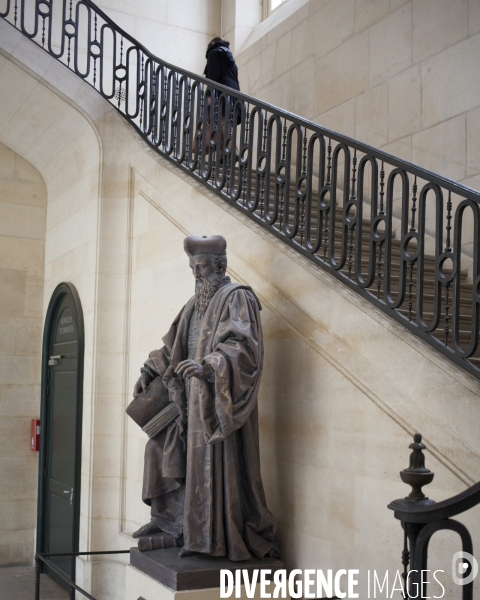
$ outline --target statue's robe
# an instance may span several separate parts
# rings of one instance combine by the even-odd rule
[[[263,364],[263,341],[260,317],[261,305],[250,287],[230,283],[220,288],[210,302],[201,325],[195,360],[210,365],[214,373],[214,382],[192,378],[185,383],[174,373],[178,364],[187,358],[189,326],[194,309],[194,296],[182,309],[164,339],[164,347],[151,353],[145,365],[161,377],[171,400],[178,406],[181,416],[157,437],[149,440],[146,447],[143,498],[146,503],[155,503],[156,524],[163,530],[174,535],[183,530],[184,546],[180,554],[195,552],[218,556],[227,556],[234,561],[246,560],[253,555],[259,558],[277,555],[274,520],[267,508],[260,471],[257,399]]]

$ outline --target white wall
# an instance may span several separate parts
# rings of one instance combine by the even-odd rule
[[[251,284],[260,297],[265,338],[265,369],[259,401],[262,467],[268,503],[277,520],[286,567],[385,569],[401,568],[402,530],[385,504],[408,493],[397,472],[408,465],[408,446],[414,431],[421,431],[429,448],[427,465],[437,473],[428,495],[441,501],[480,479],[480,440],[478,434],[480,384],[325,273],[298,256],[232,208],[149,151],[118,114],[85,85],[0,21],[0,41],[16,58],[40,72],[45,84],[6,58],[0,74],[0,90],[9,89],[12,106],[22,106],[18,119],[11,115],[0,139],[9,134],[17,153],[28,158],[42,172],[48,192],[45,300],[59,281],[70,279],[78,287],[86,318],[85,410],[82,473],[81,550],[124,549],[132,544],[129,533],[147,517],[139,493],[145,439],[128,421],[125,412],[145,352],[161,344],[160,336],[194,287],[181,244],[184,236],[223,233],[228,239],[229,272],[234,280]],[[79,561],[81,582],[100,600],[122,600],[122,557],[93,562]],[[453,546],[446,536],[432,547],[431,564],[448,566]],[[31,145],[17,132],[34,110],[38,144]],[[478,541],[480,532],[477,508],[461,517]],[[54,91],[47,82],[63,88],[68,97]],[[29,106],[29,93],[35,88],[35,104]],[[61,198],[62,189],[71,182],[73,187]],[[59,156],[58,141],[68,140]]]
[[[261,299],[265,343],[265,370],[259,399],[262,467],[268,503],[278,522],[283,556],[288,568],[360,568],[364,575],[367,569],[401,569],[402,529],[385,505],[411,491],[399,479],[398,472],[408,465],[410,436],[417,430],[423,432],[428,447],[427,464],[437,475],[427,494],[437,500],[446,499],[479,479],[478,458],[480,443],[476,423],[480,386],[355,295],[339,286],[334,280],[296,256],[216,198],[202,194],[202,189],[178,178],[161,164],[155,170],[132,161],[130,214],[131,232],[131,276],[127,276],[129,295],[124,342],[129,348],[125,396],[129,399],[139,369],[149,350],[161,345],[160,337],[194,288],[182,248],[183,236],[222,233],[228,238],[229,273],[234,280],[251,284]],[[131,531],[148,518],[148,511],[140,503],[143,451],[146,438],[130,421],[124,454],[125,530]],[[432,545],[431,563],[447,571],[456,540],[448,535],[438,537]],[[462,517],[478,540],[478,509]],[[361,589],[366,598],[365,577]],[[460,597],[455,589],[448,597]]]
[[[0,565],[15,564],[31,564],[34,551],[34,534],[36,523],[38,453],[30,451],[30,421],[40,417],[40,368],[43,321],[42,303],[44,279],[44,251],[47,193],[42,176],[30,163],[4,145],[0,144],[0,437]]]
[[[397,472],[407,466],[412,432],[423,431],[428,447],[427,464],[437,475],[427,494],[437,500],[447,498],[477,480],[480,443],[476,426],[480,386],[355,295],[339,286],[334,280],[284,248],[221,201],[174,175],[166,164],[139,163],[131,153],[130,198],[123,226],[130,229],[132,238],[127,254],[126,313],[119,311],[117,322],[126,324],[122,338],[118,338],[114,346],[127,348],[124,396],[127,403],[140,366],[150,350],[161,345],[160,339],[178,310],[193,292],[193,283],[182,248],[184,235],[224,233],[228,240],[229,273],[234,280],[251,284],[260,297],[265,338],[265,370],[259,399],[262,467],[268,502],[278,522],[283,555],[288,568],[354,568],[383,570],[401,568],[402,530],[385,505],[410,491],[400,480]],[[140,501],[145,436],[127,419],[124,452],[124,474],[121,487],[124,498],[123,528],[130,532],[148,519],[148,512]],[[456,543],[454,536],[441,536],[432,545],[431,564],[447,569]],[[478,535],[477,510],[463,516],[474,536]],[[112,287],[111,298],[120,292]],[[449,597],[459,597],[454,589]]]
[[[0,77],[0,141],[28,161],[40,172],[46,187],[46,221],[37,220],[37,227],[41,227],[45,242],[45,255],[42,259],[42,287],[37,290],[36,301],[41,307],[41,329],[51,295],[58,284],[64,281],[72,282],[78,290],[83,309],[85,329],[85,360],[82,471],[81,544],[89,548],[91,532],[92,475],[90,445],[92,437],[95,371],[97,279],[100,197],[101,148],[90,117],[77,105],[80,104],[96,117],[109,108],[91,88],[8,25],[0,21],[1,32]],[[39,386],[40,364],[38,355],[35,377]],[[75,109],[63,92],[68,92],[76,101]],[[29,68],[21,66],[26,62]],[[33,529],[31,543],[33,547]]]
[[[379,148],[476,189],[480,189],[480,148],[479,144],[480,116],[479,100],[480,94],[480,1],[476,0],[290,0],[253,30],[237,57],[242,91],[265,100],[324,126]]]
[[[221,0],[151,0],[138,0],[133,3],[127,0],[100,0],[97,5],[121,27],[145,46],[149,51],[168,62],[201,75],[205,66],[205,53],[208,42],[214,37],[220,35]]]
[[[262,0],[222,0],[221,5],[221,34],[223,38],[230,41],[230,47],[233,53],[237,53],[242,47],[245,42],[256,26],[261,23],[263,16],[263,4]]]

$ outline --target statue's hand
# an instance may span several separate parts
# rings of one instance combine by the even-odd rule
[[[148,373],[144,371],[141,374],[134,387],[134,397],[138,396],[141,393],[147,390],[152,380],[152,379]]]
[[[191,360],[185,360],[180,362],[176,369],[176,373],[183,376],[185,380],[194,377],[201,379],[207,379],[212,376],[211,368],[198,362]]]

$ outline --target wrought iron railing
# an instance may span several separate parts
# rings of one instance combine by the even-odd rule
[[[302,255],[324,269],[463,368],[480,378],[479,327],[480,280],[479,193],[403,160],[326,129],[269,104],[217,84],[169,64],[156,57],[120,28],[89,0],[0,0],[0,15],[97,90],[120,112],[150,146]]]
[[[431,538],[437,532],[446,530],[455,532],[460,536],[461,550],[452,549],[452,577],[454,582],[462,588],[462,600],[473,600],[473,583],[478,571],[478,564],[473,554],[472,538],[466,526],[451,518],[480,504],[480,482],[472,486],[458,495],[438,503],[428,498],[423,494],[422,487],[433,480],[434,474],[425,467],[425,457],[422,452],[426,448],[422,441],[422,436],[416,433],[413,443],[409,446],[412,450],[409,467],[400,472],[403,481],[412,486],[412,492],[405,498],[399,499],[389,504],[388,508],[392,509],[396,518],[400,520],[404,533],[404,547],[402,553],[403,575],[403,598],[408,599],[433,597],[428,595],[428,571],[428,551]]]

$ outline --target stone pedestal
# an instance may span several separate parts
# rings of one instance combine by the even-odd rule
[[[179,548],[173,548],[140,553],[137,548],[132,548],[130,555],[130,564],[126,569],[125,600],[218,600],[220,596],[220,569],[228,569],[233,572],[237,569],[247,569],[250,576],[254,569],[269,569],[273,572],[284,567],[283,563],[277,559],[267,558],[262,560],[254,559],[237,563],[232,562],[225,558],[215,558],[199,555],[183,558],[178,557]],[[260,586],[257,585],[254,598],[260,598]],[[245,590],[242,585],[242,598],[246,598]],[[234,591],[232,598],[236,595]]]

